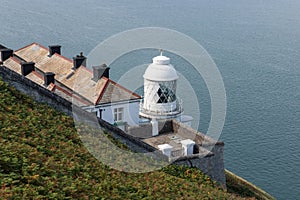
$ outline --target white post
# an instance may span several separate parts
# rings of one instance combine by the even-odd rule
[[[169,157],[171,157],[171,152],[173,147],[171,145],[167,144],[161,144],[163,145],[158,145],[159,150],[162,151],[163,154]]]
[[[158,129],[158,121],[156,119],[152,119],[151,121],[152,127],[152,136],[157,136],[159,132]]]
[[[182,140],[181,143],[184,150],[184,155],[192,155],[193,153],[193,151],[195,143],[194,141],[190,139],[185,139],[187,140]]]

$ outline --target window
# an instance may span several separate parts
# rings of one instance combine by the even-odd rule
[[[116,122],[123,121],[124,113],[124,108],[122,107],[118,108],[114,108],[114,121]]]
[[[170,103],[175,101],[176,100],[176,96],[174,92],[175,90],[176,92],[176,82],[174,81],[170,82],[163,82],[159,83],[159,87],[157,91],[157,94],[159,98],[157,101],[157,103]]]
[[[176,99],[176,97],[173,91],[164,85],[160,84],[160,88],[158,89],[157,94],[159,97],[158,101],[156,102],[159,103],[167,103],[174,102]]]

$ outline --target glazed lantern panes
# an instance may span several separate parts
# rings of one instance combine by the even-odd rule
[[[145,100],[148,102],[161,104],[162,103],[170,103],[176,101],[176,81],[160,82],[147,81],[145,84],[144,92],[145,96]]]
[[[161,55],[153,58],[153,62],[147,68],[143,76],[144,78],[144,97],[141,108],[140,113],[141,116],[149,118],[161,119],[170,118],[175,118],[182,113],[182,108],[176,96],[176,88],[177,80],[179,77],[174,67],[170,63],[170,59],[167,57]]]
[[[176,99],[175,90],[176,92],[176,83],[175,81],[172,81],[168,82],[160,82],[159,84],[159,88],[156,93],[157,94],[159,98],[157,102],[158,103],[170,103],[175,101]]]

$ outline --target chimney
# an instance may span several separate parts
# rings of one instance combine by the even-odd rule
[[[55,79],[54,78],[55,74],[51,72],[46,72],[44,75],[44,85],[47,86],[51,84],[52,83],[54,83]]]
[[[12,56],[13,56],[13,50],[5,48],[6,49],[1,49],[0,52],[0,58],[1,60],[0,61],[4,62],[6,60]]]
[[[34,72],[35,67],[35,63],[33,62],[21,62],[21,72],[23,76],[25,76],[32,72],[33,70]]]
[[[48,46],[49,48],[49,55],[48,56],[50,57],[56,53],[59,54],[61,54],[61,46],[59,45],[52,45]]]
[[[78,69],[81,65],[86,66],[86,57],[82,55],[84,54],[81,52],[80,55],[75,56],[77,57],[73,57],[73,69]]]
[[[105,64],[103,64],[99,66],[95,66],[91,67],[93,68],[93,76],[92,80],[96,82],[103,77],[109,78],[109,72],[110,68],[106,66],[108,65]]]

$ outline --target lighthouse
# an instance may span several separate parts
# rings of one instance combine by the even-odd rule
[[[179,77],[176,70],[170,63],[170,58],[163,56],[161,51],[160,55],[153,58],[153,62],[149,65],[145,72],[143,76],[144,80],[144,98],[141,106],[140,115],[143,117],[150,119],[158,119],[156,120],[165,119],[176,118],[180,116],[183,110],[180,102],[176,95],[176,89],[177,81]]]
[[[152,61],[153,61],[147,68],[143,76],[144,80],[144,98],[140,106],[140,116],[147,119],[151,120],[152,125],[153,129],[153,136],[158,135],[157,125],[157,121],[162,120],[175,119],[181,122],[183,118],[186,123],[186,117],[182,116],[183,112],[182,101],[176,97],[176,91],[177,81],[179,77],[176,70],[170,63],[170,58],[162,55],[162,50],[160,55],[153,58]],[[190,117],[187,121],[191,122],[192,118]]]

